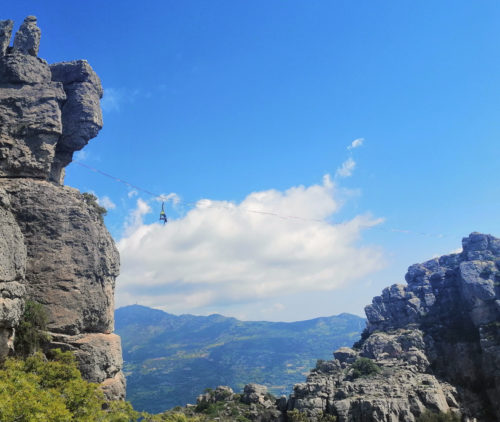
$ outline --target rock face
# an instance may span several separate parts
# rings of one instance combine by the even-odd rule
[[[267,392],[267,387],[256,384],[249,384],[244,387],[243,394],[235,394],[231,388],[226,386],[220,386],[213,390],[208,391],[197,398],[197,406],[188,405],[183,413],[191,417],[196,417],[206,409],[212,406],[212,410],[211,414],[215,420],[226,421],[236,421],[243,420],[257,422],[285,422],[285,415],[277,408],[278,404],[275,398]]]
[[[20,27],[14,38],[14,50],[26,55],[28,54],[34,56],[38,55],[39,46],[40,42],[41,32],[37,25],[37,18],[34,16],[27,16]]]
[[[426,410],[460,413],[465,421],[500,421],[500,240],[488,235],[473,233],[463,240],[463,252],[445,256],[411,266],[406,275],[407,285],[396,284],[386,289],[365,308],[368,324],[361,341],[357,343],[355,349],[344,348],[335,352],[333,361],[319,362],[304,383],[296,385],[288,403],[288,408],[304,412],[311,421],[319,421],[323,415],[335,415],[339,422],[354,421],[413,421]],[[379,369],[372,372],[362,368],[361,363],[369,359],[370,365],[377,364]]]
[[[90,198],[71,188],[62,186],[65,166],[71,162],[73,152],[84,147],[91,138],[95,137],[102,126],[102,118],[99,100],[103,94],[99,78],[85,60],[49,65],[37,56],[41,33],[36,24],[36,18],[29,16],[24,22],[15,36],[13,48],[8,46],[13,25],[11,21],[0,21],[0,314],[0,358],[4,358],[12,348],[15,329],[21,317],[25,300],[29,299],[43,304],[49,316],[48,328],[52,337],[50,346],[75,351],[83,376],[91,381],[100,383],[110,399],[124,398],[125,382],[123,375],[120,338],[113,333],[114,283],[119,271],[119,256],[113,241],[103,223],[100,207]]]
[[[255,384],[246,385],[242,394],[236,394],[228,387],[220,387],[198,397],[198,406],[189,405],[181,411],[189,416],[197,416],[211,406],[220,421],[238,420],[237,415],[253,421],[270,422],[298,421],[325,422],[415,422],[424,414],[424,420],[449,420],[458,418],[463,422],[500,422],[500,239],[474,232],[462,241],[463,251],[411,266],[406,275],[407,285],[397,284],[387,288],[364,309],[369,322],[361,338],[352,348],[342,347],[334,352],[334,359],[329,361],[319,360],[304,383],[296,384],[289,398],[276,399],[268,394],[265,387]],[[427,412],[450,414],[429,419]]]
[[[74,152],[83,148],[102,128],[102,115],[99,101],[103,93],[99,78],[85,60],[49,65],[37,56],[40,39],[40,31],[36,24],[36,17],[27,17],[15,37],[13,47],[8,47],[13,21],[0,21],[0,177],[26,177],[52,181],[59,184],[63,184],[64,174],[64,167],[70,163]]]

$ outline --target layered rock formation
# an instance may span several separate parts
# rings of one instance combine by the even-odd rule
[[[197,405],[188,405],[182,412],[191,417],[197,417],[207,412],[210,414],[213,419],[221,422],[228,421],[280,422],[284,422],[284,416],[280,410],[276,407],[275,399],[267,390],[266,386],[255,384],[249,384],[245,386],[242,394],[235,394],[231,388],[226,386],[220,386],[213,390],[208,391],[197,398]],[[179,413],[175,410],[171,412],[166,412],[166,415]]]
[[[306,414],[310,421],[317,421],[324,415],[335,415],[339,422],[354,421],[413,421],[426,410],[460,413],[464,421],[500,421],[500,240],[488,235],[473,233],[463,240],[463,252],[445,256],[411,266],[406,275],[407,285],[396,284],[388,288],[365,309],[368,320],[367,329],[355,349],[344,348],[335,352],[333,361],[319,362],[304,383],[296,385],[288,403],[288,409],[296,409]],[[361,358],[369,359],[378,366],[379,370],[359,372]]]
[[[21,316],[25,299],[31,299],[43,304],[49,315],[49,328],[52,339],[51,346],[75,351],[83,376],[90,381],[101,383],[110,398],[124,398],[125,382],[121,370],[122,364],[120,338],[113,333],[114,283],[119,271],[119,256],[113,241],[103,224],[100,207],[74,189],[62,186],[65,166],[71,162],[73,153],[84,147],[91,138],[95,137],[102,126],[102,117],[99,101],[102,95],[100,80],[87,62],[82,60],[51,65],[37,57],[41,35],[35,17],[29,16],[15,35],[13,46],[9,47],[13,21],[0,21],[0,311],[0,358],[5,356],[12,347],[15,330]]]
[[[12,21],[0,21],[0,28],[0,143],[0,177],[26,177],[47,180],[60,184],[64,181],[64,167],[70,163],[74,152],[81,149],[95,136],[102,127],[102,116],[99,101],[102,96],[102,89],[99,78],[85,60],[81,60],[50,65],[44,60],[35,56],[39,49],[40,31],[36,24],[36,17],[27,17],[15,37],[13,48],[8,46],[13,25]]]

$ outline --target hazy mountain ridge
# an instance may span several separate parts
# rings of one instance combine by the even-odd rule
[[[219,385],[228,385],[238,391],[250,382],[257,382],[268,386],[272,393],[289,392],[293,384],[303,379],[304,375],[315,365],[317,359],[330,359],[332,350],[345,345],[349,345],[358,338],[365,325],[365,320],[358,316],[347,314],[288,323],[259,321],[242,321],[216,314],[205,317],[189,315],[175,316],[162,311],[136,305],[115,310],[116,331],[122,337],[123,353],[128,386],[127,395],[136,408],[152,411],[161,411],[171,407],[195,401],[196,397],[207,387],[213,388]]]
[[[245,387],[244,394],[234,394],[224,386],[200,396],[195,407],[188,407],[179,410],[190,416],[201,416],[201,420],[276,422],[310,421],[315,422],[384,422],[393,421],[416,422],[487,422],[500,421],[500,404],[498,400],[500,388],[500,238],[475,232],[462,239],[462,251],[410,266],[405,276],[406,284],[395,284],[386,288],[364,309],[369,320],[360,340],[351,347],[342,347],[334,352],[334,360],[319,360],[304,382],[296,384],[290,397],[277,399],[269,396],[264,386],[252,384]],[[243,419],[235,419],[234,414],[242,415]]]

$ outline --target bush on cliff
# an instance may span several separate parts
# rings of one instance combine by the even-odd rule
[[[381,372],[380,368],[373,360],[366,358],[361,357],[356,360],[351,366],[352,370],[352,378],[358,378],[364,376],[368,376],[375,375]]]
[[[87,382],[81,378],[81,374],[77,368],[75,359],[71,353],[54,350],[52,354],[52,360],[47,360],[41,353],[37,353],[23,360],[10,358],[5,361],[0,371],[0,422],[23,421],[33,421],[38,420],[58,422],[76,421],[87,422],[120,422],[137,421],[141,416],[140,412],[135,412],[129,404],[124,402],[115,402],[110,404],[108,411],[103,411],[104,397],[97,384]]]
[[[47,312],[41,304],[31,300],[26,300],[24,312],[22,317],[16,330],[15,346],[15,350],[18,355],[27,356],[39,351],[44,342],[50,340],[50,336],[46,333],[48,318]]]
[[[87,204],[88,205],[94,208],[98,214],[101,221],[102,222],[104,221],[103,218],[107,213],[107,209],[99,205],[98,200],[98,199],[94,194],[86,192],[82,194],[84,200]]]
[[[297,410],[298,409],[295,409],[291,411],[287,411],[287,418],[288,422],[307,422],[310,420],[306,414]],[[320,417],[318,418],[319,422],[335,422],[338,420],[337,419],[334,415],[324,414]]]

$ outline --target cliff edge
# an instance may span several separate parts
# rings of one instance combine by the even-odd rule
[[[306,414],[311,421],[320,420],[323,415],[336,415],[338,422],[356,421],[414,421],[425,411],[458,413],[464,421],[500,422],[500,238],[473,232],[462,241],[463,251],[411,266],[405,277],[407,284],[395,284],[387,288],[365,308],[368,324],[361,340],[352,348],[341,348],[334,353],[335,360],[318,363],[304,383],[296,385],[287,405],[288,410],[296,409]]]
[[[119,255],[112,239],[103,223],[100,207],[75,189],[63,186],[65,168],[71,161],[74,152],[83,148],[102,128],[102,116],[99,100],[103,96],[99,78],[85,60],[50,64],[37,57],[41,33],[35,17],[28,16],[18,30],[10,47],[13,24],[10,20],[0,21],[0,317],[0,358],[4,358],[13,348],[13,339],[27,299],[34,300],[44,305],[49,317],[48,328],[52,339],[49,347],[58,347],[75,352],[83,377],[90,381],[100,383],[109,399],[125,398],[125,380],[123,374],[120,338],[114,334],[114,284],[119,271]]]

